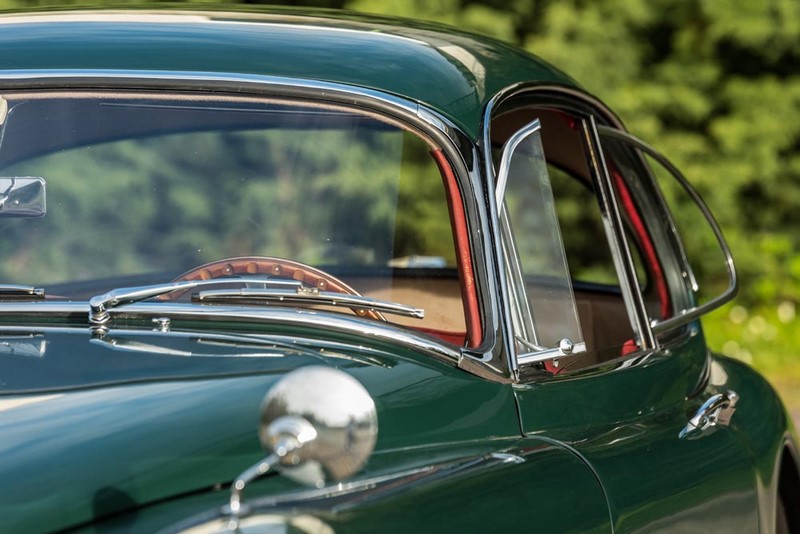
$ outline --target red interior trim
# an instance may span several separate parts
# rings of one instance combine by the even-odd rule
[[[671,306],[666,281],[652,241],[639,214],[626,183],[617,169],[610,169],[624,209],[627,214],[636,235],[641,245],[644,256],[653,276],[656,290],[661,306],[662,319],[668,318],[671,314]]]
[[[442,150],[438,149],[430,151],[439,168],[444,180],[450,218],[454,231],[454,236],[456,243],[456,255],[467,333],[466,339],[468,347],[473,348],[479,346],[482,340],[480,317],[474,273],[469,244],[469,236],[461,193],[451,166]]]
[[[462,331],[455,332],[415,326],[414,329],[421,332],[427,333],[452,344],[462,346],[466,343],[467,336],[466,332]]]

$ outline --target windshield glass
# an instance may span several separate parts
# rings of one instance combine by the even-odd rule
[[[465,329],[452,227],[445,186],[429,142],[390,120],[340,107],[261,99],[220,96],[42,92],[2,94],[9,108],[0,130],[0,178],[40,178],[46,185],[46,214],[35,217],[0,212],[0,284],[25,284],[44,287],[49,297],[83,300],[118,287],[169,282],[189,272],[192,279],[247,274],[299,277],[295,264],[311,267],[337,279],[362,295],[426,309],[425,320],[388,316],[388,320],[446,332],[455,343]],[[204,264],[245,257],[251,262],[228,261],[197,272]],[[289,263],[259,263],[259,257],[283,258]]]

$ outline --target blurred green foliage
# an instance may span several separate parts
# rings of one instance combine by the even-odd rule
[[[782,300],[793,302],[800,300],[800,260],[795,253],[800,247],[800,136],[800,4],[794,0],[751,1],[747,0],[601,0],[589,2],[582,0],[293,0],[281,5],[332,7],[441,22],[518,44],[563,69],[616,110],[631,131],[656,146],[680,167],[702,193],[726,231],[743,275],[741,302],[746,308]],[[66,5],[106,5],[100,0],[0,0],[0,8],[13,9]],[[182,4],[266,4],[271,2],[195,2]],[[160,4],[151,0],[118,2],[113,5]]]
[[[341,113],[325,115],[314,109],[244,104],[224,110],[224,102],[205,102],[203,107],[182,101],[140,99],[133,102],[123,99],[9,100],[13,115],[3,134],[19,141],[0,158],[0,174],[7,176],[46,176],[49,208],[46,217],[30,219],[9,217],[0,219],[0,233],[6,246],[0,248],[0,281],[41,285],[153,273],[153,282],[169,279],[199,265],[225,258],[260,255],[283,257],[313,265],[385,267],[392,258],[408,256],[436,256],[454,267],[455,253],[443,184],[427,144],[412,134],[369,118]],[[1,163],[15,160],[14,147],[25,149],[25,131],[47,120],[47,112],[76,121],[70,127],[47,138],[61,148],[5,166]],[[150,135],[116,139],[121,130],[94,119],[101,107],[110,123],[148,125]],[[172,123],[188,113],[210,121],[202,131],[182,131]],[[282,115],[296,118],[281,124]]]
[[[689,177],[706,199],[727,234],[741,272],[741,292],[737,305],[751,317],[761,317],[792,341],[785,349],[787,354],[797,345],[794,322],[782,323],[775,306],[795,306],[800,299],[800,169],[800,3],[795,0],[594,0],[297,0],[285,4],[340,8],[442,22],[517,44],[560,67],[617,112],[632,132],[657,146]],[[709,318],[722,333],[741,326],[730,318],[731,308]],[[0,8],[42,7],[55,3],[46,0],[0,0]],[[61,2],[57,4],[98,5],[101,1],[82,0]],[[712,338],[720,350],[726,342]]]

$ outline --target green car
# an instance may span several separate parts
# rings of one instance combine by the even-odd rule
[[[530,54],[491,39],[420,23],[322,11],[274,10],[260,13],[109,11],[0,15],[0,531],[5,532],[549,532],[800,532],[800,479],[794,429],[775,391],[748,366],[708,350],[699,317],[735,296],[738,279],[728,247],[710,212],[692,186],[659,152],[625,132],[617,117],[569,77]]]

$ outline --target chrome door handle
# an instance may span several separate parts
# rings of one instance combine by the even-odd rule
[[[679,434],[679,439],[696,439],[712,433],[719,427],[725,427],[729,426],[731,417],[735,411],[739,397],[737,393],[731,390],[726,391],[728,392],[716,394],[709,398],[696,412]]]

